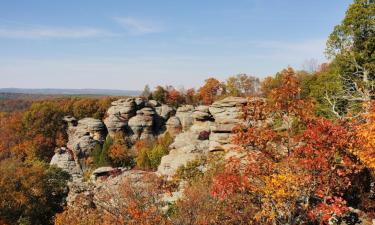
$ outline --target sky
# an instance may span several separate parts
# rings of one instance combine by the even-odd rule
[[[244,73],[262,78],[271,75],[289,66],[302,70],[310,60],[319,63],[327,61],[324,52],[327,38],[335,26],[341,22],[351,1],[347,0],[159,0],[33,0],[0,0],[0,88],[91,88],[133,90],[140,90],[148,83],[151,87],[170,84],[180,88],[198,87],[210,76],[223,80],[232,75]]]

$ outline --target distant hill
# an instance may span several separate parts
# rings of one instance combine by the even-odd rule
[[[33,89],[13,88],[0,88],[0,93],[11,93],[28,94],[49,95],[89,95],[110,96],[137,96],[141,94],[141,91],[133,90],[123,90],[101,89]]]

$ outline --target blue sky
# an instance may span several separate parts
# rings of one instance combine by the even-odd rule
[[[214,76],[222,80],[231,75],[242,73],[263,77],[273,74],[289,65],[298,69],[302,68],[306,60],[315,59],[319,62],[326,61],[324,53],[326,39],[335,25],[340,23],[351,0],[345,0],[199,0],[110,0],[106,1],[100,0],[0,0],[0,87],[41,88],[73,88],[142,89],[146,82],[152,86],[170,84],[180,87],[198,87],[207,77]]]

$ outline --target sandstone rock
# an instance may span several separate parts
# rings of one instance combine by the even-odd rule
[[[157,171],[158,174],[167,178],[165,179],[172,179],[176,172],[179,167],[185,165],[190,161],[194,160],[200,157],[202,155],[198,153],[192,153],[180,152],[175,150],[171,150],[169,154],[163,157]]]
[[[148,102],[151,107],[156,107],[160,106],[160,103],[155,100],[149,100]]]
[[[209,111],[209,108],[210,107],[201,105],[201,106],[196,107],[192,115],[194,119],[200,121],[211,120],[212,118],[212,116]]]
[[[170,117],[166,123],[166,127],[167,131],[168,132],[174,137],[182,131],[182,126],[180,121],[177,117],[173,116],[174,117]]]
[[[137,111],[137,115],[133,117],[129,120],[128,124],[132,132],[134,141],[135,140],[140,139],[146,139],[152,137],[153,131],[153,116],[155,113],[153,109],[148,107],[142,109]]]
[[[195,121],[193,125],[190,127],[190,131],[197,133],[199,133],[203,131],[210,132],[211,132],[211,127],[214,126],[215,123],[211,121],[207,120],[209,121]]]
[[[211,131],[217,133],[231,133],[234,128],[235,128],[236,124],[214,124],[214,125],[210,127]]]
[[[139,97],[138,97],[134,99],[134,101],[136,105],[137,108],[140,109],[144,107],[145,107],[145,100],[143,98]]]
[[[171,107],[167,105],[163,104],[164,105],[155,108],[156,113],[166,121],[172,116],[175,114],[175,110]]]
[[[226,144],[230,143],[231,139],[231,134],[229,133],[216,133],[212,132],[210,135],[209,139],[210,141],[214,141],[219,143],[222,144]]]
[[[158,168],[157,173],[159,175],[164,176],[168,179],[170,179],[174,176],[176,172],[179,167],[185,165],[189,162],[202,156],[208,151],[209,143],[208,139],[203,141],[198,140],[198,133],[190,131],[187,131],[176,136],[174,141],[169,148],[171,148],[170,153],[162,158],[161,163]]]
[[[68,126],[68,139],[67,148],[71,150],[75,161],[78,166],[84,171],[86,168],[86,160],[91,154],[91,152],[95,149],[96,145],[101,144],[104,140],[106,136],[106,132],[105,125],[99,120],[91,118],[85,118],[78,121],[77,126]]]
[[[63,148],[56,148],[55,153],[50,162],[50,164],[62,169],[64,171],[70,174],[73,180],[74,180],[78,179],[82,177],[82,171],[80,167],[76,163],[72,152],[69,152],[67,148],[61,147]]]
[[[136,110],[142,103],[139,99],[137,100],[138,104],[137,106],[136,100],[132,98],[127,98],[129,99],[120,99],[116,101],[112,102],[112,106],[108,109],[107,114],[108,116],[104,121],[109,133],[112,137],[118,132],[124,132],[126,129],[127,124],[129,119],[136,114]]]
[[[177,109],[176,116],[180,120],[182,127],[183,130],[186,131],[189,129],[194,122],[194,118],[192,114],[193,114],[194,110],[194,107],[191,105],[184,105],[186,106],[182,106]]]
[[[243,115],[242,108],[247,102],[247,98],[233,97],[228,97],[224,99],[213,103],[209,108],[210,113],[212,114],[217,124],[238,124],[242,121],[241,116]]]

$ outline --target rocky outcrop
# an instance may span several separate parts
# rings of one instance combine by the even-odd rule
[[[182,130],[185,131],[186,131],[193,125],[194,119],[193,115],[194,109],[195,108],[191,105],[184,105],[186,106],[182,106],[177,109],[176,116],[180,121],[182,126]]]
[[[176,136],[174,143],[170,146],[171,150],[170,150],[169,154],[163,157],[157,171],[158,175],[164,176],[168,179],[172,178],[176,171],[179,167],[185,165],[190,161],[196,159],[205,154],[208,149],[209,144],[208,140],[198,140],[199,133],[190,131],[187,131]]]
[[[131,133],[132,136],[131,139],[133,142],[140,139],[143,140],[152,139],[154,138],[153,131],[154,117],[155,113],[153,109],[149,107],[145,107],[137,111],[135,116],[131,118],[130,119],[128,123]]]
[[[162,158],[156,174],[167,179],[172,179],[178,168],[191,161],[208,155],[215,151],[227,151],[236,147],[231,142],[233,127],[245,122],[242,118],[242,107],[246,105],[248,99],[229,97],[214,103],[210,106],[199,106],[195,107],[190,105],[181,106],[176,110],[172,107],[153,101],[146,101],[141,98],[131,98],[114,101],[108,110],[104,122],[91,118],[86,118],[78,121],[72,117],[64,117],[68,125],[67,131],[69,138],[66,148],[58,149],[52,159],[51,164],[58,166],[72,175],[73,179],[69,186],[70,192],[67,200],[69,205],[73,206],[77,200],[85,202],[86,207],[97,207],[112,211],[116,205],[127,200],[118,198],[125,183],[142,186],[148,185],[144,178],[152,173],[121,168],[103,167],[96,169],[92,174],[88,182],[83,182],[83,175],[86,169],[86,160],[97,144],[102,144],[107,133],[113,137],[120,133],[130,147],[138,140],[149,140],[157,137],[167,131],[176,139],[170,146],[169,154]],[[178,199],[182,192],[177,191],[174,196],[165,198],[171,200]],[[229,157],[241,157],[233,154]],[[109,197],[112,202],[107,202]]]
[[[166,128],[167,130],[173,137],[180,133],[182,130],[182,126],[180,121],[178,117],[174,116],[172,117],[170,117],[166,123]]]
[[[90,156],[91,152],[95,149],[96,145],[103,143],[105,139],[107,131],[105,126],[103,122],[97,119],[89,118],[85,118],[78,121],[72,117],[65,117],[64,119],[68,124],[67,132],[68,134],[68,139],[67,148],[72,155],[76,163],[77,167],[81,168],[81,170],[85,170],[87,165],[86,160]],[[55,156],[58,157],[58,154]]]
[[[71,175],[73,180],[77,179],[82,178],[82,171],[80,165],[78,165],[74,159],[74,157],[73,152],[64,147],[60,148],[55,149],[55,154],[52,158],[50,164],[62,169],[64,171],[70,174]]]
[[[232,131],[235,126],[245,122],[242,118],[242,108],[247,102],[246,98],[229,97],[216,102],[209,106],[199,106],[195,107],[189,106],[184,106],[177,109],[176,117],[179,118],[167,122],[178,127],[178,120],[181,120],[181,126],[184,132],[177,135],[174,142],[170,147],[171,149],[169,154],[163,157],[157,171],[159,175],[164,176],[168,179],[171,179],[175,174],[179,167],[185,165],[190,161],[206,155],[214,151],[227,151],[237,147],[231,143]]]
[[[107,116],[104,121],[107,127],[110,136],[114,137],[116,134],[120,134],[126,138],[128,138],[130,143],[131,144],[140,139],[152,139],[161,134],[165,131],[166,122],[171,116],[175,114],[175,110],[171,107],[167,105],[162,105],[154,100],[146,101],[141,98],[129,98],[127,99],[121,99],[114,102],[107,112]]]
[[[121,132],[125,132],[128,124],[129,119],[135,115],[136,111],[137,105],[134,98],[129,98],[127,99],[122,99],[112,102],[112,106],[108,109],[107,114],[108,116],[104,121],[109,133],[109,135],[113,136],[117,134],[115,133]],[[138,105],[140,105],[140,102],[138,102]]]
[[[243,118],[243,112],[242,108],[246,105],[248,100],[246,98],[234,97],[228,97],[224,99],[216,102],[215,102],[209,107],[209,111],[213,117],[215,122],[214,126],[211,129],[210,142],[209,151],[226,151],[234,147],[230,144],[231,140],[231,134],[234,127],[245,122]]]
[[[100,209],[97,211],[104,211],[114,213],[120,213],[118,209],[124,209],[128,205],[130,200],[126,193],[130,188],[138,194],[147,194],[146,190],[154,187],[156,183],[153,177],[155,173],[136,170],[120,171],[107,167],[105,168],[99,168],[97,172],[102,180],[101,182],[79,182],[71,183],[69,193],[67,200],[67,205],[70,207],[76,207],[78,204],[83,213],[88,209]],[[158,196],[148,196],[154,198],[158,198]]]

